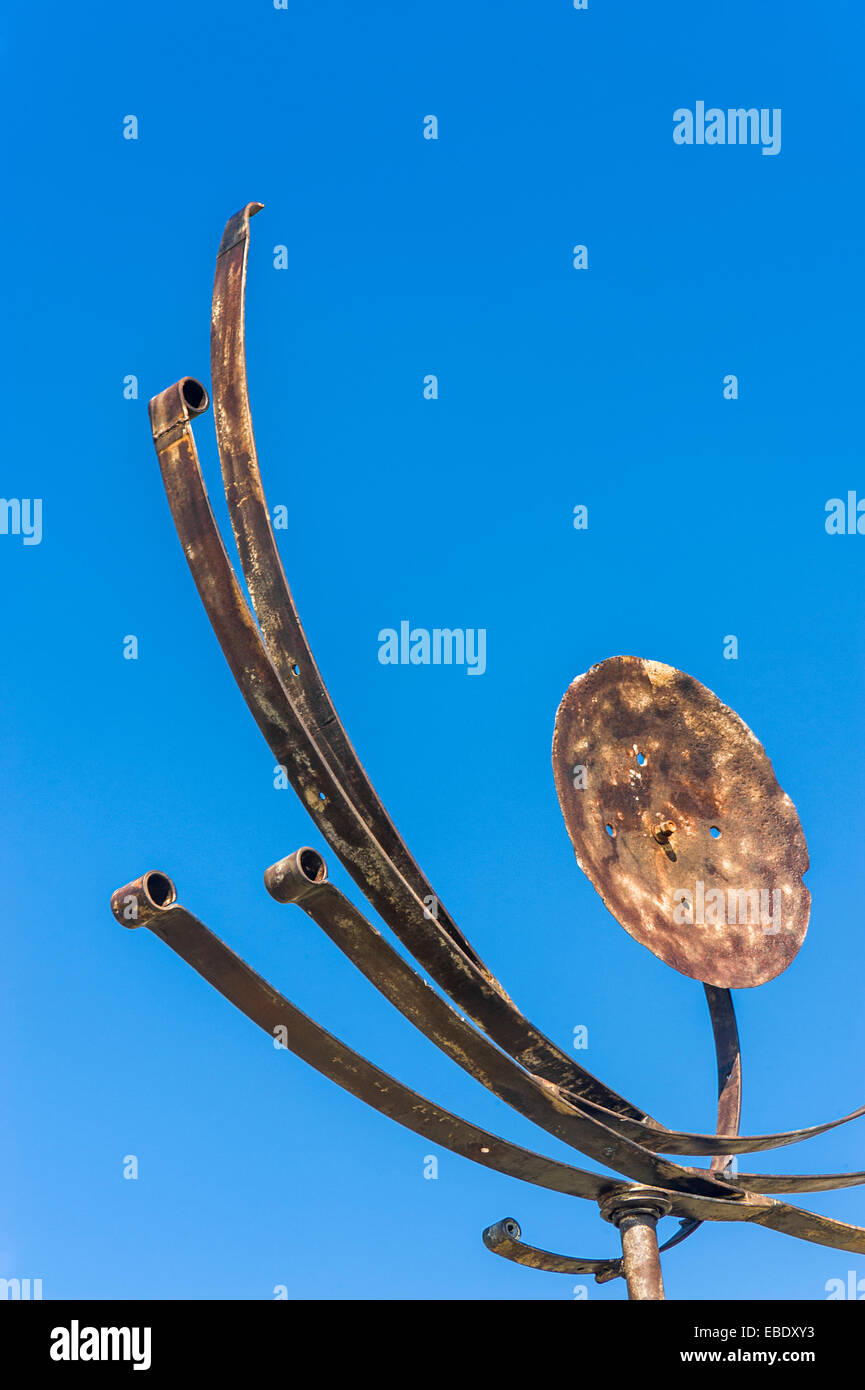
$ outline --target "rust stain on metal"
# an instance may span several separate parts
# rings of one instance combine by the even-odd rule
[[[681,973],[719,988],[749,988],[776,977],[789,965],[806,937],[811,896],[801,879],[809,866],[806,842],[794,805],[778,784],[764,748],[738,715],[695,679],[669,665],[630,656],[616,656],[596,665],[573,682],[558,709],[553,746],[553,767],[560,804],[578,862],[610,910],[629,934]]]
[[[430,885],[391,821],[346,734],[315,663],[280,562],[256,456],[245,364],[244,297],[251,203],[228,221],[217,259],[212,306],[212,371],[217,440],[228,506],[257,626],[229,561],[207,497],[190,426],[210,404],[206,387],[188,376],[150,401],[153,436],[174,521],[204,606],[248,707],[317,827],[379,914],[457,1007],[443,1001],[330,880],[321,854],[305,846],[267,871],[266,886],[277,901],[296,902],[388,1000],[441,1050],[494,1094],[548,1132],[637,1183],[601,1176],[515,1146],[438,1107],[392,1078],[306,1017],[179,904],[172,879],[154,870],[114,893],[111,910],[124,926],[147,926],[239,1010],[318,1071],[384,1115],[477,1163],[549,1190],[596,1201],[622,1237],[622,1259],[586,1260],[526,1246],[512,1218],[484,1232],[488,1249],[517,1263],[564,1273],[593,1272],[598,1283],[625,1274],[631,1299],[663,1299],[659,1254],[686,1239],[704,1221],[752,1222],[815,1243],[865,1254],[865,1230],[800,1209],[766,1194],[831,1190],[865,1182],[865,1172],[798,1175],[731,1173],[732,1154],[787,1145],[859,1117],[865,1107],[828,1124],[768,1135],[741,1136],[741,1055],[730,988],[752,987],[781,973],[799,950],[808,926],[807,849],[795,807],[779,786],[764,749],[740,718],[691,676],[660,663],[620,655],[575,679],[558,710],[553,748],[555,782],[577,860],[626,931],[674,968],[704,983],[716,1045],[718,1105],[715,1136],[668,1130],[582,1068],[521,1014],[441,904],[429,914]],[[659,1248],[655,1226],[664,1213],[679,1217],[681,1229]],[[664,1154],[711,1154],[710,1169],[668,1163]]]

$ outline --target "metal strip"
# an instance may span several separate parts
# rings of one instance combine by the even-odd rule
[[[543,1129],[602,1164],[635,1179],[712,1196],[736,1191],[709,1170],[687,1169],[659,1159],[644,1148],[622,1138],[581,1111],[562,1090],[526,1072],[475,1029],[419,977],[364,916],[327,878],[326,863],[317,852],[305,846],[266,870],[265,884],[276,901],[296,903],[395,1008],[447,1055],[495,1095]]]
[[[207,615],[246,702],[276,758],[319,829],[377,912],[448,995],[506,1051],[533,1072],[610,1107],[621,1104],[631,1116],[642,1119],[646,1113],[624,1100],[572,1060],[521,1014],[497,981],[444,932],[378,844],[294,708],[270,662],[230,564],[209,503],[190,426],[189,391],[204,401],[193,413],[206,409],[207,395],[200,384],[187,377],[149,402],[154,441],[174,522]]]
[[[154,441],[173,518],[204,607],[243,697],[277,760],[286,769],[295,790],[320,830],[374,907],[445,991],[506,1051],[530,1071],[567,1089],[586,1113],[622,1136],[653,1151],[680,1154],[757,1151],[799,1141],[865,1114],[865,1106],[840,1120],[785,1134],[737,1138],[673,1132],[622,1116],[593,1099],[616,1097],[603,1083],[573,1062],[519,1012],[495,980],[477,967],[446,934],[436,931],[423,906],[381,850],[351,804],[293,707],[268,659],[227,556],[207,496],[190,425],[191,417],[207,409],[208,397],[203,385],[186,377],[149,402]]]
[[[521,1239],[521,1230],[518,1223],[512,1218],[505,1218],[484,1230],[483,1235],[484,1244],[493,1253],[521,1265],[551,1272],[571,1274],[593,1273],[599,1283],[622,1274],[622,1258],[594,1259],[559,1255],[524,1244]],[[606,1278],[598,1279],[599,1275]]]
[[[741,1052],[734,1006],[730,990],[703,984],[709,1010],[716,1056],[718,1099],[716,1131],[718,1135],[738,1135],[741,1117],[742,1083]],[[710,1167],[714,1172],[725,1172],[732,1164],[733,1158],[731,1154],[713,1156]]]
[[[583,1069],[513,1009],[505,1020],[500,997],[512,1002],[458,928],[406,846],[377,795],[338,716],[315,661],[291,595],[271,525],[255,446],[246,370],[244,331],[249,220],[263,205],[252,202],[227,221],[217,258],[212,302],[211,355],[215,426],[227,501],[242,568],[268,653],[297,718],[306,726],[363,821],[371,844],[394,866],[417,901],[436,899],[436,919],[426,922],[425,938],[445,934],[494,986],[493,995],[465,993],[465,979],[455,980],[452,968],[437,974],[414,924],[389,901],[387,911],[375,905],[392,930],[445,990],[506,1050],[540,1074],[633,1119],[658,1123]]]
[[[631,1192],[633,1185],[581,1170],[515,1146],[432,1104],[357,1054],[293,1006],[199,920],[177,904],[174,885],[166,875],[153,872],[118,890],[112,897],[112,912],[127,927],[146,926],[254,1023],[336,1084],[398,1123],[479,1164],[543,1188],[600,1202],[615,1193]],[[735,1200],[664,1190],[673,1214],[699,1219],[753,1222],[806,1241],[865,1254],[865,1230],[745,1191]],[[161,892],[153,892],[153,883],[159,883]]]
[[[447,934],[494,984],[498,994],[508,996],[477,955],[431,887],[383,807],[340,720],[315,661],[286,578],[270,520],[254,439],[245,357],[245,293],[249,240],[249,220],[263,205],[251,202],[227,221],[217,257],[212,300],[211,355],[216,432],[229,512],[245,578],[268,652],[292,706],[313,737],[324,742],[323,753],[374,838],[419,900],[436,897],[438,915],[432,927]],[[538,1055],[536,1038],[527,1041],[533,1058],[531,1070],[612,1112],[608,1124],[623,1136],[658,1152],[713,1153],[712,1169],[720,1173],[730,1165],[733,1152],[746,1152],[746,1145],[724,1153],[717,1150],[717,1136],[678,1135],[685,1148],[660,1148],[649,1142],[655,1131],[667,1129],[582,1068],[542,1035],[545,1054]],[[719,1100],[717,1135],[738,1135],[741,1108],[741,1066],[736,1025],[730,993],[705,984],[718,1056]],[[839,1120],[782,1135],[760,1136],[767,1148],[793,1143],[865,1114],[864,1106]],[[396,922],[383,913],[388,924],[448,993],[452,990],[417,953]],[[497,1036],[480,1000],[480,1011],[474,1013],[464,997],[457,1000],[491,1036]],[[505,1049],[522,1061],[517,1040],[497,1038]],[[637,1123],[632,1130],[616,1123],[617,1113]]]
[[[611,1129],[596,1125],[566,1092],[527,1073],[476,1030],[427,984],[327,877],[326,861],[314,849],[304,846],[265,871],[265,886],[277,902],[297,904],[389,1002],[436,1046],[495,1095],[544,1130],[601,1163],[637,1180],[653,1172],[672,1190],[697,1190],[690,1182],[710,1181],[710,1173],[719,1187],[700,1189],[709,1196],[727,1188],[766,1192],[825,1191],[862,1184],[865,1173],[825,1175],[725,1174],[716,1166],[730,1161],[719,1156],[708,1171],[667,1164],[653,1167],[644,1148],[625,1144]],[[732,1001],[727,990],[717,990],[710,1004],[719,1070],[719,1122],[738,1125],[741,1096],[738,1039]]]
[[[250,219],[263,205],[252,202],[227,221],[218,253],[214,280],[211,322],[211,363],[215,427],[229,513],[242,568],[268,653],[299,718],[309,729],[372,834],[419,899],[436,896],[379,799],[335,709],[308,642],[283,569],[266,502],[254,438],[245,360],[245,295]],[[487,969],[437,897],[439,925],[481,969]]]

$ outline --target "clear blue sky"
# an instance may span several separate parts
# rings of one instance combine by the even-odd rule
[[[736,708],[761,738],[800,814],[811,852],[812,927],[799,957],[779,980],[737,997],[744,1052],[744,1127],[751,1132],[818,1122],[863,1102],[863,538],[825,534],[825,501],[865,487],[862,453],[861,7],[853,3],[699,6],[636,3],[382,2],[180,3],[26,7],[4,20],[6,395],[1,493],[44,500],[42,544],[0,535],[3,915],[0,1276],[42,1277],[45,1297],[269,1298],[280,1283],[294,1296],[570,1299],[581,1281],[594,1301],[624,1298],[624,1287],[518,1269],[484,1250],[481,1229],[513,1214],[530,1242],[566,1252],[606,1256],[617,1241],[591,1204],[532,1190],[440,1151],[438,1181],[423,1180],[425,1141],[369,1111],[266,1039],[147,932],[123,932],[107,910],[111,890],[151,867],[173,874],[184,902],[302,1008],[405,1082],[500,1133],[567,1159],[569,1152],[496,1102],[401,1020],[298,911],[271,903],[260,881],[267,864],[317,835],[293,792],[273,788],[273,759],[244,707],[203,613],[170,521],[147,423],[147,398],[188,372],[209,380],[209,307],[214,257],[226,217],[253,198],[267,205],[253,224],[247,326],[254,421],[270,504],[290,506],[280,545],[304,621],[344,721],[391,813],[460,925],[524,1010],[562,1044],[588,1025],[587,1066],[674,1127],[713,1127],[714,1059],[701,987],[658,962],[617,926],[575,864],[552,786],[550,747],[555,709],[571,678],[605,656],[632,652],[686,669]],[[865,1262],[760,1229],[708,1227],[665,1260],[669,1296],[822,1299],[826,1282]],[[417,625],[486,628],[487,672],[379,665],[377,632],[405,618]],[[782,109],[782,151],[673,144],[673,111],[696,104]],[[865,1167],[863,1123],[741,1166],[797,1172]],[[857,1190],[805,1199],[815,1210],[865,1223]],[[220,519],[225,521],[210,414],[196,432]],[[589,246],[589,270],[572,269],[574,244]],[[438,115],[439,141],[421,138],[425,115]],[[739,660],[723,660],[724,635],[739,636]],[[572,529],[576,504],[589,506],[589,531]],[[423,400],[425,374],[439,376],[439,400]],[[139,1157],[139,1180],[122,1179],[125,1154]],[[139,660],[123,660],[125,635],[139,637]],[[739,400],[722,399],[728,373],[739,377]],[[139,119],[138,141],[121,138],[127,114]],[[276,244],[289,247],[289,269],[273,269]],[[122,399],[126,375],[138,376],[139,399]]]

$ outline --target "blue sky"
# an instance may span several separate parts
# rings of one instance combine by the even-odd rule
[[[705,8],[631,3],[386,3],[190,4],[25,8],[3,20],[7,321],[4,497],[43,499],[42,543],[1,534],[3,967],[0,1276],[42,1278],[45,1297],[270,1298],[279,1283],[293,1296],[566,1299],[584,1282],[589,1302],[624,1298],[624,1286],[518,1269],[484,1250],[481,1229],[512,1214],[531,1243],[591,1257],[614,1253],[616,1238],[590,1204],[527,1188],[443,1152],[371,1112],[272,1044],[147,932],[123,932],[108,912],[110,891],[151,867],[174,876],[183,902],[301,1007],[403,1081],[498,1132],[567,1160],[570,1152],[491,1098],[396,1015],[300,912],[271,903],[260,881],[266,865],[317,835],[293,792],[273,788],[273,759],[246,711],[203,614],[170,520],[147,423],[146,400],[185,373],[209,378],[209,308],[214,258],[225,219],[250,199],[266,204],[253,224],[246,334],[255,428],[269,502],[290,507],[280,545],[302,617],[342,717],[392,815],[457,921],[527,1014],[565,1046],[579,1023],[590,1029],[585,1065],[673,1127],[713,1127],[714,1061],[701,987],[671,971],[622,932],[575,864],[555,796],[549,753],[556,706],[572,678],[606,656],[636,653],[686,669],[736,709],[762,739],[809,838],[812,920],[803,951],[782,978],[736,997],[744,1051],[744,1128],[751,1133],[821,1121],[863,1102],[863,537],[825,534],[825,501],[865,487],[861,456],[861,8],[850,2]],[[822,1299],[827,1279],[865,1276],[863,1260],[755,1228],[709,1227],[665,1259],[669,1297]],[[487,672],[380,665],[377,633],[400,622],[487,629]],[[782,109],[782,152],[673,144],[673,111],[696,104]],[[744,1167],[793,1172],[864,1168],[862,1122]],[[863,1223],[861,1190],[806,1198],[816,1211]],[[196,431],[218,515],[226,526],[210,414]],[[439,1154],[439,1179],[423,1180],[424,1155]],[[724,635],[739,636],[739,660],[722,658]],[[139,1157],[139,1180],[122,1179],[124,1155]],[[426,114],[439,117],[438,141],[421,138]],[[439,376],[439,400],[422,398],[426,374]],[[138,636],[139,660],[123,660],[125,635]],[[588,270],[571,266],[576,243],[588,246]],[[571,524],[578,503],[590,508],[587,532]],[[127,114],[138,116],[139,139],[121,138]],[[126,375],[138,376],[139,399],[122,398]],[[288,247],[288,270],[273,268],[275,245]]]

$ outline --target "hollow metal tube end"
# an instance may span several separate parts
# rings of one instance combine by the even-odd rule
[[[173,881],[165,874],[159,871],[149,871],[137,879],[116,890],[111,896],[111,910],[117,922],[128,928],[145,926],[177,902],[177,893]]]
[[[194,377],[187,376],[174,383],[163,391],[150,399],[148,408],[154,440],[166,442],[164,438],[172,430],[172,437],[179,437],[187,427],[190,420],[208,409],[210,402],[208,393],[204,385]]]
[[[519,1240],[521,1236],[521,1228],[514,1218],[505,1218],[485,1229],[482,1234],[483,1243],[493,1252],[497,1252],[507,1240]]]
[[[264,880],[267,891],[279,903],[299,902],[313,890],[327,880],[328,874],[325,859],[313,848],[305,846],[274,864],[265,871]]]

